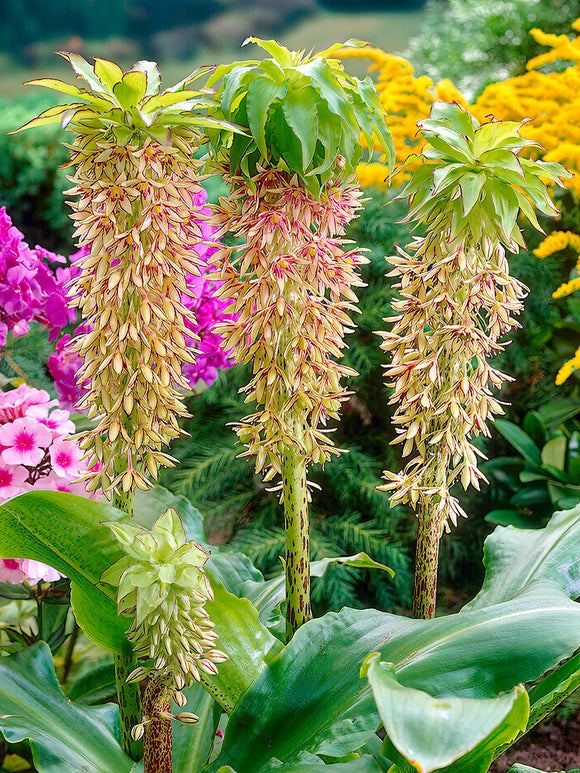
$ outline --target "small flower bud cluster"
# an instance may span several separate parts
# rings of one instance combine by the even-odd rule
[[[75,263],[82,270],[70,293],[91,331],[77,339],[75,346],[85,363],[76,377],[90,385],[79,407],[89,407],[88,416],[97,420],[96,428],[85,435],[82,444],[102,466],[90,482],[90,487],[128,491],[135,485],[145,490],[150,484],[146,476],[157,477],[159,466],[172,466],[174,460],[160,449],[180,434],[177,417],[187,415],[181,396],[189,385],[182,373],[182,363],[194,359],[184,337],[193,335],[186,322],[195,324],[193,313],[182,301],[182,293],[187,293],[187,274],[199,273],[200,257],[191,246],[201,239],[201,230],[192,208],[192,195],[200,190],[192,164],[198,141],[196,130],[186,127],[174,127],[171,147],[138,133],[129,144],[119,144],[114,127],[104,126],[77,136],[71,148],[71,162],[77,166],[70,192],[79,198],[71,203],[79,244],[91,249]]]
[[[401,250],[399,256],[387,259],[396,267],[388,276],[398,276],[401,299],[392,303],[397,315],[387,320],[394,322],[390,333],[383,333],[383,350],[391,352],[392,358],[386,372],[392,392],[391,403],[400,403],[393,420],[398,436],[394,442],[403,444],[402,457],[414,455],[400,474],[386,473],[388,481],[381,489],[392,491],[391,506],[408,501],[414,508],[425,500],[449,516],[453,523],[464,513],[455,497],[451,496],[449,488],[455,479],[460,479],[465,489],[471,484],[479,490],[479,480],[485,478],[477,466],[477,456],[483,455],[470,441],[470,436],[490,435],[486,422],[491,415],[504,413],[501,405],[491,394],[489,385],[497,387],[510,378],[491,366],[486,360],[504,349],[498,339],[517,324],[513,316],[521,311],[526,289],[510,275],[503,247],[485,236],[479,246],[460,237],[450,242],[445,232],[413,240],[411,256]]]
[[[119,613],[132,615],[133,620],[127,634],[137,656],[153,659],[154,665],[138,667],[129,677],[129,681],[139,681],[146,676],[153,676],[164,685],[171,696],[180,707],[185,704],[182,688],[200,680],[202,673],[217,674],[216,664],[226,661],[228,656],[215,648],[217,635],[204,607],[205,602],[213,599],[212,589],[203,568],[209,554],[198,544],[192,541],[186,542],[182,523],[174,510],[169,509],[158,518],[150,531],[125,523],[116,522],[107,524],[127,554],[102,574],[102,581],[118,586],[117,601]]]
[[[324,185],[317,196],[307,191],[296,176],[277,170],[260,168],[251,182],[223,171],[232,188],[229,198],[220,202],[216,218],[222,229],[245,239],[242,247],[221,247],[212,259],[219,265],[220,298],[232,299],[230,309],[238,318],[216,326],[238,362],[253,363],[254,377],[244,389],[247,401],[256,401],[260,408],[235,427],[241,441],[247,445],[245,456],[255,455],[257,472],[264,470],[266,481],[281,472],[280,459],[283,449],[292,450],[306,460],[324,463],[330,455],[339,453],[327,435],[328,431],[319,427],[330,417],[335,418],[348,394],[339,382],[342,376],[356,375],[352,369],[336,363],[345,345],[343,336],[353,328],[348,312],[357,311],[354,287],[363,285],[356,269],[368,260],[356,249],[343,249],[345,228],[360,207],[360,191],[353,180],[335,176]]]
[[[86,485],[78,480],[85,471],[86,466],[77,443],[71,436],[76,431],[67,411],[58,409],[58,400],[52,400],[46,391],[29,387],[23,384],[16,389],[6,392],[0,392],[0,504],[12,497],[30,490],[57,490],[87,496]],[[54,581],[61,576],[57,571],[36,561],[15,558],[11,559],[0,559],[0,581],[15,583],[23,582]]]

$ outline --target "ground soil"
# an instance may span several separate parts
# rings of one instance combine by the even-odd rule
[[[569,771],[580,768],[580,712],[568,720],[555,720],[547,725],[540,725],[525,736],[496,760],[490,769],[490,773],[506,773],[514,763],[525,764],[543,771]]]

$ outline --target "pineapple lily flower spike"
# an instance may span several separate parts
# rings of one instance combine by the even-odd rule
[[[219,117],[245,127],[246,136],[208,130],[218,169],[230,185],[230,195],[221,201],[215,218],[222,229],[246,240],[244,246],[221,249],[214,257],[222,283],[221,298],[229,299],[237,320],[217,327],[238,362],[253,363],[253,377],[244,390],[247,402],[257,402],[257,410],[236,426],[237,435],[246,446],[243,456],[256,456],[256,469],[269,480],[281,475],[281,498],[285,510],[286,549],[287,637],[310,617],[310,588],[307,468],[310,463],[324,463],[337,452],[324,426],[328,418],[335,420],[348,393],[340,383],[341,377],[356,375],[353,370],[337,363],[345,345],[343,336],[353,328],[349,313],[357,310],[353,288],[362,285],[357,268],[367,259],[344,239],[345,228],[362,204],[354,170],[363,150],[359,143],[361,132],[370,149],[376,136],[389,159],[393,152],[383,110],[371,80],[360,81],[345,73],[339,61],[329,57],[340,45],[313,56],[288,50],[274,41],[252,40],[272,55],[268,60],[219,67],[207,82],[211,84],[221,77]]]
[[[76,264],[81,270],[70,290],[71,298],[80,309],[87,331],[74,342],[85,362],[76,378],[90,385],[82,403],[97,426],[84,434],[82,445],[90,453],[92,469],[87,489],[103,488],[114,505],[132,516],[135,487],[147,489],[161,466],[172,466],[174,460],[161,449],[179,435],[178,418],[187,414],[181,395],[189,388],[181,366],[194,356],[186,345],[186,321],[194,322],[192,313],[180,300],[188,292],[186,275],[199,273],[200,260],[192,245],[204,239],[192,200],[200,192],[198,150],[205,139],[205,127],[235,132],[237,128],[199,112],[215,106],[207,91],[189,90],[188,85],[206,71],[196,71],[176,85],[163,91],[156,63],[140,61],[124,73],[115,63],[97,58],[93,66],[76,54],[62,54],[89,87],[82,88],[52,79],[32,80],[29,85],[40,85],[70,95],[77,101],[48,109],[18,130],[56,122],[77,135],[70,145],[73,187],[68,193],[77,197],[71,204],[79,246],[87,246],[90,252]],[[125,681],[136,665],[135,656],[114,656],[124,746],[135,760],[141,751],[130,733],[142,714],[139,686]]]
[[[96,58],[93,68],[78,54],[62,54],[91,89],[81,88],[51,78],[32,81],[27,85],[39,85],[69,94],[80,101],[50,108],[18,130],[56,121],[75,133],[70,164],[76,167],[71,194],[79,197],[71,203],[79,246],[90,246],[90,253],[78,262],[81,272],[70,293],[91,331],[78,337],[75,345],[85,361],[77,380],[88,380],[91,387],[81,403],[98,425],[84,436],[84,448],[90,448],[95,469],[89,486],[111,492],[149,487],[147,476],[157,477],[159,466],[173,465],[173,459],[160,450],[180,433],[176,418],[186,414],[180,394],[189,387],[181,372],[182,363],[193,359],[185,344],[186,322],[193,314],[180,302],[181,292],[187,292],[186,273],[199,273],[200,260],[190,246],[204,237],[192,214],[192,198],[200,189],[196,152],[205,138],[199,128],[218,125],[217,121],[194,111],[214,105],[204,92],[187,89],[187,85],[205,72],[199,71],[163,92],[156,63],[141,61],[124,73],[115,63]],[[220,128],[235,128],[221,122]]]
[[[521,138],[519,122],[492,122],[481,125],[459,105],[435,102],[429,119],[418,123],[428,143],[403,195],[409,195],[411,208],[406,220],[422,225],[426,233],[388,261],[395,267],[388,276],[399,277],[400,299],[393,302],[392,330],[381,333],[383,350],[392,354],[385,373],[392,392],[391,402],[399,404],[393,417],[403,457],[412,456],[400,473],[386,472],[382,489],[391,492],[391,505],[410,504],[419,518],[413,614],[418,617],[434,616],[439,542],[443,529],[465,514],[450,489],[455,481],[478,488],[483,475],[477,468],[477,456],[484,456],[469,440],[473,436],[490,434],[486,421],[503,410],[490,391],[511,378],[491,366],[487,360],[505,349],[499,338],[518,325],[513,316],[521,311],[527,288],[510,276],[505,248],[516,254],[525,244],[516,219],[521,211],[536,229],[541,230],[534,209],[552,217],[558,214],[544,183],[562,185],[559,178],[568,174],[562,165],[531,160],[518,154],[537,143]]]

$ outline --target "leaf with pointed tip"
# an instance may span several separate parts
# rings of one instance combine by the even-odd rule
[[[280,615],[274,615],[275,611],[285,598],[285,575],[281,574],[277,577],[267,581],[257,581],[249,579],[242,584],[242,594],[250,599],[260,614],[260,618],[265,625],[278,623]],[[318,561],[311,562],[310,567],[311,577],[322,577],[330,565],[343,565],[360,568],[379,569],[388,572],[393,578],[394,574],[392,569],[371,559],[366,553],[361,552],[351,556],[326,558]]]
[[[495,419],[494,426],[499,432],[524,458],[532,467],[540,469],[542,463],[540,451],[530,436],[522,429],[518,426],[512,423],[502,419]]]
[[[105,93],[107,90],[101,81],[95,74],[93,67],[81,56],[77,54],[66,52],[58,51],[55,53],[68,60],[72,68],[77,75],[87,81],[93,90],[98,92]]]
[[[129,72],[140,71],[146,75],[147,83],[146,95],[154,95],[158,93],[161,83],[161,78],[159,68],[156,62],[145,60],[139,60],[133,64],[129,70]]]
[[[290,51],[273,39],[265,40],[255,37],[247,37],[241,45],[244,46],[253,43],[259,46],[270,54],[274,60],[284,67],[289,67],[292,63],[292,55]]]
[[[499,147],[506,148],[512,147],[516,148],[520,147],[520,137],[519,132],[521,128],[521,122],[507,121],[493,122],[484,124],[478,130],[475,135],[473,150],[476,157],[479,157],[485,151]]]
[[[52,107],[44,111],[38,116],[32,119],[20,127],[7,133],[9,134],[15,134],[26,129],[38,126],[50,124],[61,123],[61,119],[63,114],[73,107],[73,105],[63,105]],[[81,103],[74,105],[77,108],[85,107]]]
[[[467,216],[479,200],[482,189],[485,184],[486,180],[485,174],[469,173],[461,176],[460,180],[460,184],[462,207],[463,217]]]
[[[94,73],[110,92],[112,92],[116,84],[122,81],[123,77],[123,71],[117,64],[111,61],[95,57]]]
[[[110,704],[96,708],[89,708],[75,704],[63,694],[56,677],[50,650],[44,642],[40,642],[13,655],[0,658],[0,727],[6,740],[13,743],[30,739],[35,767],[40,773],[60,773],[66,771],[90,771],[94,773],[130,773],[134,764],[120,747],[120,731],[117,706]]]
[[[142,112],[149,113],[154,112],[159,109],[177,105],[188,100],[198,99],[202,95],[201,92],[192,90],[185,90],[176,92],[164,92],[163,94],[151,96],[144,100],[140,108]],[[202,106],[213,103],[206,100]]]
[[[484,563],[486,567],[486,575],[481,591],[464,609],[473,610],[509,600],[533,583],[547,581],[558,583],[567,595],[574,597],[580,596],[580,563],[578,559],[580,552],[580,505],[571,510],[555,513],[544,529],[515,529],[511,527],[499,527],[486,539],[484,549]]]
[[[510,692],[495,698],[481,699],[450,697],[434,698],[426,692],[402,686],[396,678],[393,663],[381,663],[377,655],[366,661],[364,667],[389,741],[384,748],[384,754],[395,761],[400,757],[409,762],[420,773],[426,773],[445,768],[455,762],[462,762],[468,753],[472,752],[470,763],[463,768],[474,773],[487,773],[496,747],[511,740],[525,728],[529,711],[528,697],[522,686],[516,687]],[[479,746],[477,754],[472,753]]]

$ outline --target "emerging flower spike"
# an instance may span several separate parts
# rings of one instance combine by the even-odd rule
[[[109,492],[149,487],[148,475],[156,479],[160,465],[171,466],[174,460],[160,449],[179,434],[178,417],[186,414],[181,392],[189,387],[181,366],[193,358],[185,340],[195,325],[194,313],[182,301],[182,293],[187,293],[187,274],[199,274],[202,261],[192,245],[203,240],[202,229],[192,210],[192,197],[199,194],[198,163],[193,159],[203,139],[197,126],[218,126],[217,122],[192,112],[212,104],[205,94],[185,88],[202,73],[197,72],[163,92],[156,63],[140,61],[125,73],[114,63],[97,58],[93,67],[77,54],[62,54],[92,90],[82,89],[49,78],[30,82],[70,94],[81,101],[48,110],[22,128],[62,120],[62,125],[76,133],[71,149],[71,165],[76,166],[71,193],[78,198],[71,203],[79,245],[90,249],[76,264],[80,269],[70,293],[81,312],[87,332],[77,337],[75,347],[85,361],[76,378],[89,386],[79,408],[88,407],[88,416],[97,422],[96,428],[85,435],[82,446],[89,449],[95,466],[89,486]]]
[[[203,568],[209,555],[198,543],[185,541],[185,530],[176,512],[170,508],[156,520],[151,531],[121,522],[106,523],[126,554],[102,574],[101,580],[118,587],[117,600],[119,614],[131,615],[133,619],[127,635],[137,656],[154,659],[152,665],[139,667],[130,675],[129,680],[139,681],[148,675],[154,676],[157,684],[162,684],[178,705],[183,706],[186,701],[180,691],[200,679],[201,673],[217,674],[216,664],[226,661],[228,656],[215,648],[217,636],[204,606],[205,602],[213,599],[212,589]]]
[[[426,580],[419,554],[424,522],[430,524],[432,547],[437,547],[442,528],[464,513],[449,488],[457,480],[477,488],[482,475],[477,466],[478,449],[469,441],[472,436],[489,433],[486,420],[503,409],[489,391],[510,378],[489,365],[488,360],[504,348],[499,339],[517,324],[513,316],[521,310],[526,288],[510,276],[504,248],[516,253],[524,244],[517,220],[520,209],[539,230],[534,208],[552,217],[558,213],[548,195],[544,180],[560,184],[559,176],[567,174],[561,165],[532,161],[518,154],[535,143],[520,137],[520,123],[492,122],[482,125],[456,104],[434,103],[430,119],[418,123],[428,143],[422,156],[424,163],[416,169],[404,192],[410,196],[411,209],[407,219],[424,225],[427,236],[414,239],[408,252],[388,259],[395,267],[389,275],[399,277],[400,300],[394,301],[391,332],[383,332],[383,350],[392,354],[386,373],[392,392],[391,402],[400,403],[393,418],[404,457],[412,457],[400,473],[385,472],[387,483],[380,488],[391,492],[391,504],[408,503],[419,512],[418,585]],[[426,608],[414,609],[422,616],[433,616],[435,587]],[[416,588],[416,599],[426,589]]]

